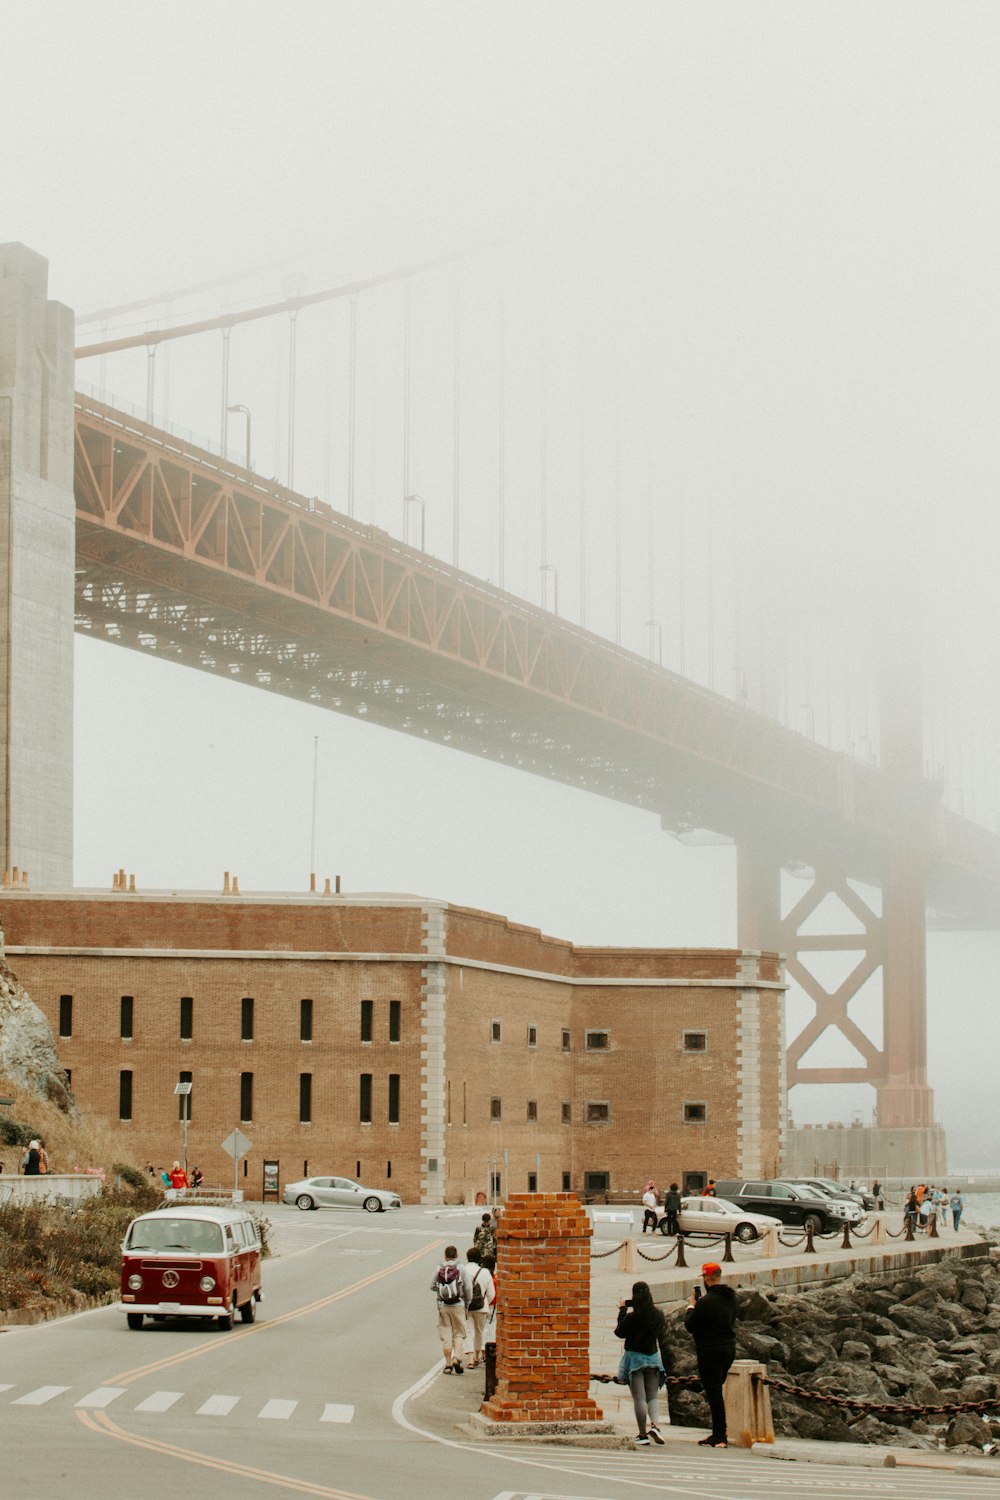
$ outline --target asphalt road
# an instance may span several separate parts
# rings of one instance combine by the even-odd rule
[[[278,1256],[264,1264],[265,1299],[256,1323],[226,1332],[199,1323],[147,1324],[141,1332],[128,1331],[122,1311],[109,1307],[33,1328],[8,1330],[0,1338],[0,1497],[4,1500],[105,1500],[136,1496],[140,1500],[228,1500],[282,1492],[334,1500],[621,1500],[646,1493],[717,1500],[769,1495],[834,1500],[855,1493],[881,1497],[1000,1496],[1000,1481],[951,1474],[786,1464],[733,1450],[717,1453],[671,1448],[630,1451],[469,1442],[456,1429],[456,1420],[479,1405],[481,1374],[442,1378],[430,1281],[441,1247],[450,1239],[464,1247],[477,1220],[476,1210],[444,1215],[415,1207],[379,1217],[344,1210],[304,1214],[283,1207],[272,1210]]]

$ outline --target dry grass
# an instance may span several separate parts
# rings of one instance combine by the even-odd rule
[[[118,1163],[140,1167],[132,1152],[127,1132],[100,1121],[65,1114],[53,1103],[26,1092],[0,1076],[0,1095],[14,1098],[14,1105],[0,1109],[0,1157],[4,1172],[18,1173],[25,1143],[34,1136],[43,1142],[47,1152],[51,1171],[84,1171],[90,1168],[103,1169],[109,1182],[113,1177],[112,1168]],[[23,1127],[17,1144],[7,1141],[3,1136],[14,1127]],[[19,1143],[25,1131],[24,1144]]]

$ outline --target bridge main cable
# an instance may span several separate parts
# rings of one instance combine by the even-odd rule
[[[458,262],[471,252],[460,251],[321,291],[297,296],[278,302],[163,329],[151,330],[106,341],[78,346],[75,350],[75,359],[81,359],[138,347],[148,347],[168,341],[219,329],[229,329],[242,323],[271,317],[328,301],[354,296],[364,291],[410,278]]]

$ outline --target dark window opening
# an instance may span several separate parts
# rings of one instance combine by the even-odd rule
[[[584,1172],[584,1190],[586,1194],[607,1193],[610,1188],[610,1173],[605,1172]]]
[[[362,1000],[360,1016],[360,1040],[364,1043],[371,1043],[373,1035],[373,1000]]]
[[[564,1124],[572,1124],[572,1106],[570,1101],[563,1101],[561,1108],[561,1119]]]
[[[133,1100],[133,1074],[131,1070],[122,1070],[119,1076],[119,1119],[125,1121],[132,1120]]]
[[[243,998],[241,1002],[241,1039],[245,1041],[254,1040],[254,998]],[[248,1115],[243,1117],[248,1119],[252,1117]]]
[[[534,1171],[528,1174],[527,1185],[528,1192],[533,1193],[537,1192],[537,1175]]]
[[[59,1036],[68,1038],[72,1036],[73,1014],[73,995],[61,995],[59,1006]]]
[[[588,1123],[606,1122],[610,1120],[610,1103],[601,1101],[588,1101],[586,1105],[585,1118]]]
[[[313,1040],[313,999],[300,999],[300,1040],[304,1042]]]
[[[567,1052],[571,1050],[571,1034],[569,1030],[563,1030],[561,1043],[563,1051]]]
[[[133,1035],[134,1007],[134,1000],[132,996],[121,996],[120,1001],[120,1035],[122,1039],[132,1039]]]
[[[193,997],[180,997],[180,1023],[179,1034],[181,1040],[191,1040],[193,1036]]]
[[[398,1124],[400,1117],[400,1075],[390,1073],[388,1083],[388,1117],[389,1123]]]
[[[537,1122],[538,1115],[537,1108],[537,1100],[527,1100],[527,1122]]]
[[[372,1076],[369,1072],[360,1075],[359,1119],[363,1123],[371,1123],[372,1117]]]
[[[694,1031],[692,1032],[684,1032],[683,1037],[683,1047],[685,1051],[705,1051],[707,1048],[707,1033],[703,1031]]]
[[[607,1031],[588,1031],[585,1035],[585,1046],[586,1050],[607,1050],[609,1046],[609,1035]]]
[[[501,1099],[495,1096],[490,1099],[490,1119],[493,1121],[498,1121],[502,1119],[501,1108]]]
[[[253,1120],[253,1088],[254,1076],[252,1072],[242,1072],[240,1076],[240,1122],[249,1122]]]
[[[401,1038],[401,1002],[393,999],[389,1004],[389,1042],[398,1043]]]
[[[707,1106],[703,1103],[684,1103],[683,1110],[684,1123],[697,1122],[704,1122],[707,1117]]]
[[[299,1079],[299,1117],[300,1123],[310,1123],[312,1118],[312,1073],[301,1073]]]
[[[501,1040],[501,1021],[498,1019],[493,1019],[491,1023],[491,1043],[499,1043]]]
[[[571,1172],[562,1172],[562,1191],[569,1192],[572,1190],[571,1183]]]
[[[538,1030],[537,1025],[531,1024],[527,1028],[527,1043],[530,1048],[537,1048],[538,1034]]]

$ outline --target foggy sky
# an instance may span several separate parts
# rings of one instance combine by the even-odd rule
[[[510,537],[507,586],[539,601],[539,452],[546,453],[549,559],[559,567],[561,613],[581,607],[574,525],[581,419],[586,429],[592,557],[608,553],[616,471],[626,528],[624,644],[647,651],[648,597],[663,625],[665,658],[729,693],[780,637],[781,713],[791,725],[864,756],[878,739],[871,645],[901,620],[924,660],[929,765],[947,765],[949,801],[993,825],[997,812],[997,442],[998,15],[994,4],[385,4],[3,5],[7,70],[0,106],[0,238],[21,240],[50,258],[50,294],[83,311],[246,272],[245,281],[149,312],[150,323],[294,293],[474,246],[464,287],[463,566],[494,570],[495,289],[506,298]],[[77,638],[76,881],[104,885],[122,864],[148,886],[218,887],[227,868],[248,888],[302,888],[308,879],[313,741],[319,735],[318,867],[354,889],[407,890],[490,908],[581,943],[732,944],[735,934],[731,849],[680,849],[649,815]],[[1000,1155],[986,1089],[966,1054],[995,1051],[995,935],[930,937],[930,1074],[957,1158]],[[451,557],[449,277],[414,288],[413,488],[428,496],[428,549]],[[361,515],[400,533],[398,303],[363,301]],[[327,376],[319,345],[343,337],[343,309],[303,329],[301,472],[309,492],[343,487],[345,429],[325,425],[343,399],[343,374]],[[218,379],[209,354],[178,351],[157,370],[171,419],[213,434]],[[234,339],[234,400],[249,399],[264,456],[281,464],[279,400],[258,381],[267,345]],[[141,404],[144,353],[79,374]],[[610,634],[615,612],[607,574],[594,564],[586,582],[589,625]],[[856,1090],[841,1105],[792,1103],[798,1118],[849,1117]],[[677,602],[677,548],[686,548],[686,626]]]

